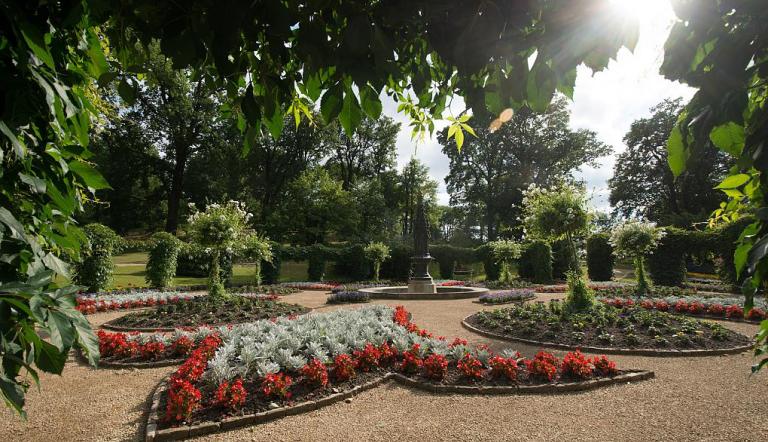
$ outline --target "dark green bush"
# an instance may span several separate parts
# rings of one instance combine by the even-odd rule
[[[553,259],[552,269],[554,278],[560,280],[565,280],[568,271],[577,269],[579,264],[575,260],[569,241],[566,239],[560,239],[551,244]]]
[[[411,258],[413,254],[413,250],[412,245],[401,243],[390,244],[390,258],[383,263],[381,269],[381,277],[387,279],[398,281],[404,281],[408,279],[411,267]]]
[[[519,277],[539,284],[548,284],[552,283],[553,260],[551,248],[547,242],[540,240],[536,240],[523,245],[523,249],[518,264],[518,273]]]
[[[355,244],[342,248],[337,253],[337,257],[334,264],[334,274],[341,277],[355,281],[367,279],[372,275],[372,265],[364,257],[364,244]]]
[[[151,287],[158,287],[160,288],[172,286],[173,278],[176,273],[177,261],[180,245],[180,241],[172,234],[165,232],[158,232],[152,236],[152,243],[154,244],[149,253],[149,257],[146,266],[146,280]]]
[[[724,225],[711,233],[714,237],[712,250],[717,257],[716,262],[717,273],[722,281],[734,285],[740,286],[744,278],[738,279],[734,262],[734,255],[736,248],[736,242],[746,226],[754,222],[754,218],[750,217],[745,217],[734,222]]]
[[[440,271],[440,277],[444,279],[454,279],[454,271],[457,265],[468,265],[476,261],[474,249],[444,244],[430,246],[430,253],[438,264]]]
[[[262,267],[261,271],[262,277],[262,282],[265,284],[275,284],[279,283],[281,266],[281,258],[278,254],[274,254],[273,257],[272,262],[262,262]]]
[[[500,269],[494,258],[490,247],[487,243],[476,248],[475,251],[476,260],[482,262],[484,266],[484,269],[487,281],[494,281],[499,279]]]
[[[112,259],[112,255],[120,241],[120,237],[108,227],[100,224],[88,224],[83,229],[87,242],[81,247],[81,260],[74,265],[74,282],[79,285],[85,286],[88,291],[95,292],[105,290],[112,281],[114,266]]]
[[[308,281],[320,281],[324,278],[327,255],[326,247],[318,245],[314,245],[309,247],[307,251],[308,269]]]
[[[586,260],[589,279],[593,281],[608,281],[612,279],[613,275],[613,270],[615,259],[612,246],[609,241],[610,236],[605,233],[598,233],[591,236],[587,239],[586,246],[587,256]]]
[[[209,274],[209,270],[211,258],[202,246],[195,244],[181,242],[177,259],[176,276],[199,277],[207,277]],[[232,274],[233,257],[232,253],[224,252],[220,256],[219,262],[220,268],[220,276],[222,281],[230,281]]]
[[[666,227],[664,236],[659,242],[655,250],[647,257],[646,261],[649,273],[654,284],[665,286],[681,286],[685,280],[686,276],[686,268],[685,261],[686,253],[693,249],[690,232],[674,227]]]

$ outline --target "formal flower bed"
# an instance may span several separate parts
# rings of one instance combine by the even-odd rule
[[[129,364],[140,362],[156,362],[173,361],[188,357],[194,349],[210,341],[210,336],[218,336],[221,331],[213,328],[202,327],[192,331],[178,329],[171,334],[155,333],[141,333],[135,332],[127,333],[98,330],[97,334],[102,362]]]
[[[528,289],[516,289],[512,290],[508,290],[485,294],[480,296],[478,300],[480,303],[487,304],[501,304],[515,302],[520,302],[534,298],[535,294],[534,290]]]
[[[468,282],[469,281],[451,280],[438,280],[434,282],[437,284],[435,285],[446,287],[463,286],[467,286]]]
[[[330,304],[351,303],[364,303],[370,301],[370,294],[358,291],[342,291],[340,292],[335,292],[328,296],[326,303]]]
[[[739,293],[738,287],[723,282],[717,279],[695,278],[687,278],[686,287],[692,288],[698,291],[721,293]]]
[[[137,291],[135,292],[127,292],[120,294],[112,294],[96,295],[92,294],[84,295],[78,295],[76,299],[76,309],[84,314],[90,314],[107,311],[135,308],[161,306],[169,304],[175,304],[181,301],[187,301],[196,297],[190,294],[173,291],[164,292],[152,291]]]
[[[593,290],[599,291],[604,290],[622,292],[634,286],[632,283],[613,281],[590,281],[587,286]],[[568,288],[567,284],[556,284],[552,285],[547,285],[536,287],[536,291],[540,293],[565,293]]]
[[[653,310],[648,310],[636,305],[615,308],[599,304],[584,313],[563,314],[561,302],[551,302],[547,305],[541,304],[516,306],[477,313],[467,318],[465,322],[479,330],[514,339],[556,344],[571,347],[587,347],[611,349],[629,349],[686,350],[695,349],[707,350],[728,349],[746,345],[751,342],[747,337],[729,330],[721,325]]]
[[[768,318],[768,306],[764,300],[756,299],[754,308],[744,315],[744,298],[718,297],[681,297],[672,296],[664,298],[597,298],[603,303],[617,308],[638,306],[648,310],[654,310],[679,314],[734,320],[744,320],[758,322]]]
[[[550,353],[542,352],[527,360],[514,351],[495,354],[483,345],[472,349],[463,339],[448,340],[433,335],[410,322],[409,313],[402,307],[372,306],[357,310],[348,310],[305,316],[292,320],[262,321],[238,326],[209,335],[200,342],[180,368],[169,378],[167,390],[159,400],[160,428],[222,420],[228,416],[245,415],[317,400],[366,384],[394,372],[403,374],[412,381],[423,384],[484,386],[505,385],[513,386],[542,385],[607,378],[623,374],[606,356],[588,358],[579,352],[568,353],[561,361]]]
[[[300,292],[302,290],[292,287],[288,287],[278,284],[272,285],[253,286],[249,285],[229,288],[226,290],[231,293],[254,294],[258,294],[282,296]]]
[[[310,290],[329,291],[340,284],[337,283],[329,282],[286,282],[280,284],[284,287],[293,288],[303,291],[306,290]]]
[[[200,296],[183,303],[159,306],[152,310],[131,313],[106,323],[106,327],[118,327],[128,329],[169,329],[205,325],[209,326],[250,322],[259,320],[301,314],[309,310],[299,305],[283,303],[259,297],[252,297],[233,295],[224,299],[216,299],[206,296]]]
[[[596,296],[611,297],[627,297],[636,295],[634,284],[628,284],[620,286],[607,286],[599,287],[590,282],[590,287],[594,290]],[[697,293],[696,289],[690,288],[684,288],[672,286],[653,286],[650,290],[650,296],[658,297],[679,296],[677,297],[695,296]]]

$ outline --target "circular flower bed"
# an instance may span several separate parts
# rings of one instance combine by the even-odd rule
[[[495,304],[518,303],[535,298],[535,294],[534,290],[528,289],[516,289],[514,290],[509,290],[486,294],[482,295],[478,298],[478,302],[484,304]]]
[[[300,317],[294,320],[261,321],[228,329],[223,328],[205,337],[163,387],[155,393],[147,427],[148,437],[158,441],[218,431],[313,409],[375,385],[388,378],[438,391],[442,388],[454,388],[454,392],[484,393],[553,392],[590,388],[611,383],[646,379],[652,376],[652,372],[631,372],[619,370],[614,362],[604,356],[589,358],[579,352],[568,353],[561,361],[550,353],[540,352],[530,359],[523,358],[516,352],[494,353],[484,346],[470,348],[462,338],[451,341],[433,335],[410,322],[410,314],[401,307],[375,306],[357,310],[347,310]]]
[[[139,291],[137,292],[127,292],[118,294],[90,295],[79,295],[76,299],[76,309],[84,314],[93,314],[99,312],[136,308],[160,306],[168,304],[174,304],[183,301],[187,301],[194,298],[193,295],[171,291],[166,292],[152,291]]]
[[[552,302],[547,306],[543,304],[516,306],[477,313],[466,318],[464,324],[472,329],[495,337],[557,348],[579,348],[603,352],[646,354],[682,353],[697,354],[735,352],[746,350],[751,342],[747,337],[729,330],[721,325],[673,315],[636,306],[617,308],[599,305],[584,313],[562,314],[560,302]]]
[[[258,296],[254,297],[234,295],[224,299],[216,299],[206,296],[201,296],[182,303],[172,304],[157,307],[152,310],[131,313],[108,322],[102,327],[110,329],[163,330],[171,330],[184,327],[195,327],[201,325],[220,325],[241,323],[306,313],[308,309],[302,306],[278,302],[269,297]]]
[[[329,291],[340,284],[328,282],[287,282],[279,284],[285,287],[294,288],[299,290],[314,291]]]

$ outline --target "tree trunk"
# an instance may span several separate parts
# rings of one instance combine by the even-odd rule
[[[182,196],[185,168],[189,150],[185,147],[175,149],[176,155],[171,186],[168,196],[168,211],[165,231],[175,234],[178,228],[179,218],[180,201]]]

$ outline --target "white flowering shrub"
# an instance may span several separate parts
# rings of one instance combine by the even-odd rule
[[[224,290],[223,285],[220,280],[219,267],[219,257],[224,250],[231,250],[239,246],[248,223],[252,215],[245,210],[245,204],[235,201],[230,201],[225,204],[209,204],[204,211],[198,211],[193,204],[189,204],[193,212],[189,219],[189,232],[195,242],[211,250],[211,264],[209,274],[209,294],[213,296],[224,296]]]
[[[627,258],[633,258],[635,266],[635,274],[637,282],[637,295],[647,295],[651,290],[650,284],[645,276],[644,261],[645,257],[655,249],[661,239],[665,235],[663,229],[659,228],[653,223],[644,222],[636,220],[631,220],[623,223],[615,228],[612,232],[610,242],[617,256]]]

